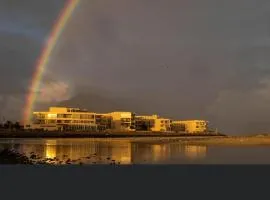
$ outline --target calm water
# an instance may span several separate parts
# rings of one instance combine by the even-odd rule
[[[243,146],[239,147],[225,146],[183,145],[176,143],[172,143],[168,142],[163,144],[159,144],[152,142],[141,142],[134,139],[0,139],[0,147],[8,147],[13,148],[22,153],[29,155],[33,152],[43,158],[57,158],[63,161],[68,158],[72,160],[79,160],[86,164],[107,164],[114,160],[120,164],[270,164],[270,146]]]

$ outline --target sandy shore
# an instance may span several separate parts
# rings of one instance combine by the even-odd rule
[[[270,135],[266,134],[267,135],[242,136],[241,137],[233,136],[228,136],[222,135],[224,136],[210,135],[188,135],[176,133],[153,133],[149,132],[117,133],[80,133],[82,132],[74,133],[52,132],[0,132],[0,139],[9,138],[62,138],[60,139],[69,138],[93,138],[100,139],[104,138],[125,139],[132,140],[132,142],[153,143],[169,143],[167,142],[174,143],[190,144],[199,145],[270,145]]]
[[[129,138],[134,142],[144,143],[151,144],[174,143],[181,144],[186,145],[184,144],[193,145],[233,145],[237,146],[252,145],[270,145],[270,136],[264,136],[260,137],[256,136],[244,136],[240,137],[232,136],[212,136],[208,137],[206,136],[202,137],[198,136],[188,137],[182,136],[184,137],[151,137],[139,138],[141,137],[135,138]]]
[[[236,137],[230,136],[232,137],[210,137],[190,138],[176,138],[172,139],[172,142],[180,143],[184,144],[203,145],[235,145],[239,146],[248,145],[270,145],[270,136],[256,137],[257,136]]]

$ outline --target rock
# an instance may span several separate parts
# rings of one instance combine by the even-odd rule
[[[17,152],[13,150],[7,149],[5,149],[0,152],[0,164],[34,164],[34,162],[30,160],[27,156],[20,154]]]

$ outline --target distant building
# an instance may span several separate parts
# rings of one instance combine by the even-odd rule
[[[112,127],[112,118],[110,114],[103,114],[97,113],[95,117],[96,121],[97,129],[99,131],[103,131],[110,130]]]
[[[87,130],[96,130],[97,128],[95,116],[96,116],[96,113],[90,112],[76,108],[55,107],[51,107],[50,106],[49,111],[43,112],[34,112],[33,114],[32,125],[27,125],[29,126],[25,128],[32,129],[54,130],[73,131],[78,130],[82,131]]]
[[[197,133],[204,133],[208,132],[208,122],[204,120],[185,120],[181,121],[172,121],[171,124],[171,130],[175,132],[182,132],[194,134]]]
[[[108,114],[111,116],[111,129],[115,131],[135,131],[135,113],[129,112],[113,112]]]
[[[157,115],[151,115],[149,116],[136,116],[136,130],[141,131],[154,131],[152,132],[170,131],[170,119],[162,118],[161,118]]]
[[[99,113],[90,112],[84,109],[75,108],[59,107],[50,107],[48,111],[38,112],[33,112],[32,120],[31,124],[25,124],[24,127],[26,129],[30,129],[52,131],[107,131],[109,130],[118,132],[141,131],[164,132],[172,131],[175,132],[183,132],[192,134],[199,133],[204,133],[208,132],[208,122],[204,120],[173,120],[166,118],[161,117],[157,115],[137,115],[132,112],[123,112]]]

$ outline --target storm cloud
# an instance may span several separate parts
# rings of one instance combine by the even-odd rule
[[[222,131],[228,133],[236,134],[260,131],[270,132],[268,97],[270,77],[270,38],[269,15],[270,3],[266,0],[207,0],[203,1],[199,0],[180,1],[176,0],[116,0],[112,1],[104,0],[82,0],[58,42],[49,62],[46,80],[52,91],[59,91],[60,86],[62,92],[54,92],[63,95],[65,100],[61,105],[81,106],[95,110],[105,108],[109,110],[132,110],[143,113],[156,113],[169,117],[182,119],[199,118],[207,119]],[[50,1],[38,2],[28,0],[21,4],[14,1],[6,0],[0,2],[0,38],[1,66],[2,72],[0,76],[1,80],[0,92],[2,97],[20,94],[25,94],[36,60],[64,1]],[[47,88],[47,94],[52,98],[43,98],[47,101],[61,101],[61,97],[53,97]]]

